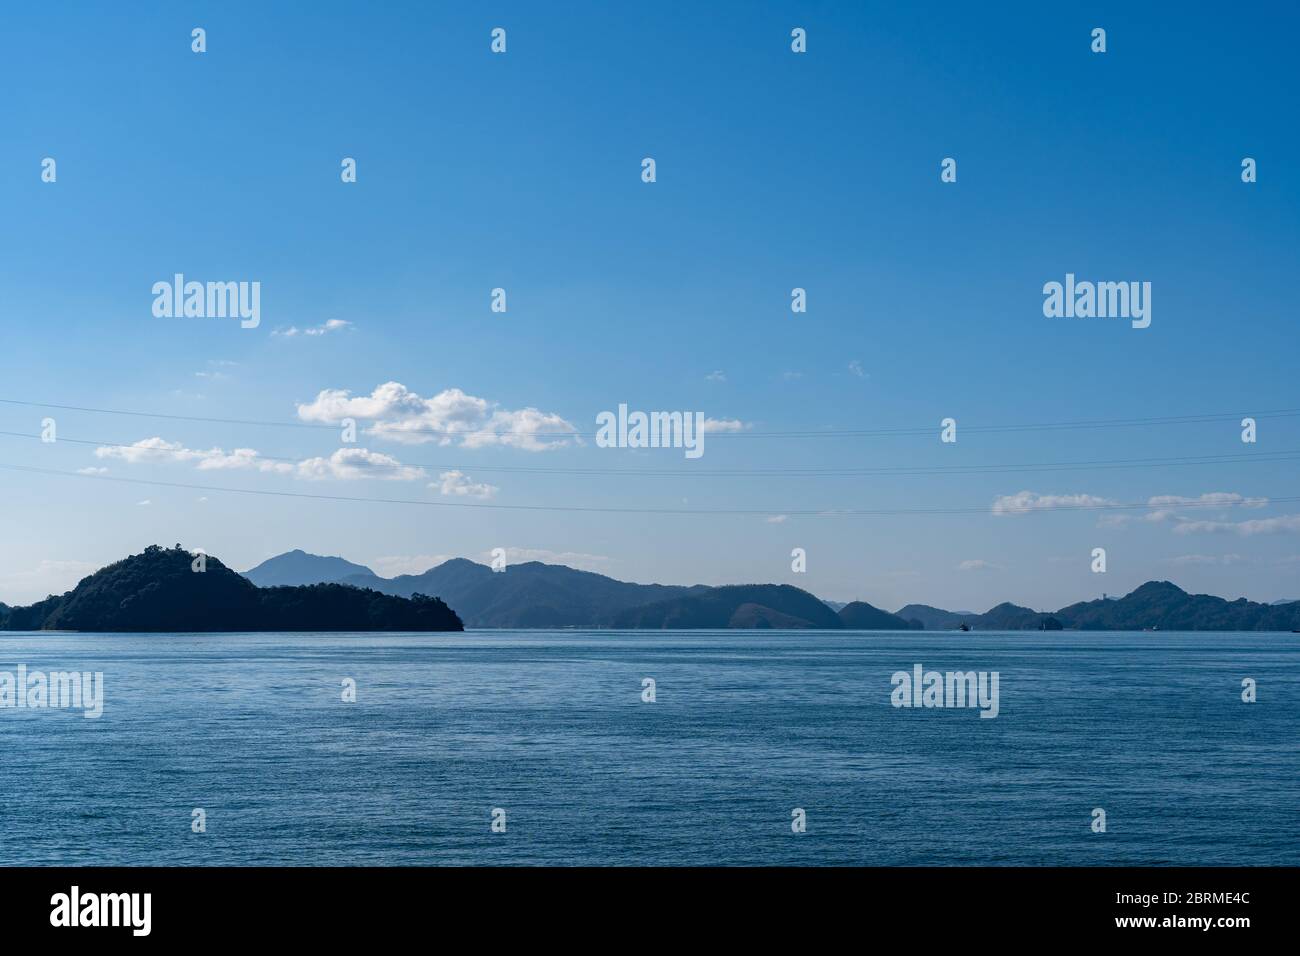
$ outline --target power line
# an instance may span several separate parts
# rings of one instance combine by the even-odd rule
[[[0,469],[19,472],[159,487],[238,494],[247,494],[287,498],[430,507],[535,512],[716,516],[849,518],[917,515],[975,515],[992,513],[989,507],[899,509],[833,509],[797,510],[652,508],[617,508],[586,506],[517,505],[483,502],[450,502],[426,500],[316,494],[311,493],[241,488],[78,473],[36,467],[0,463]],[[1014,512],[1020,514],[1062,511],[1145,510],[1154,507],[1148,502],[1065,505],[1035,507]],[[1269,497],[1270,504],[1300,501],[1300,496]]]
[[[1224,422],[1248,416],[1256,419],[1300,416],[1300,409],[1293,408],[1193,415],[1010,424],[968,424],[961,426],[962,433],[989,433],[1135,427],[1162,425]],[[337,431],[340,426],[333,424],[211,417],[103,408],[0,398],[0,404],[157,419],[217,424],[326,430]],[[934,436],[938,430],[936,426],[908,426],[858,429],[818,429],[751,431],[709,431],[711,438],[857,438],[903,436]],[[427,434],[431,436],[452,438],[474,436],[505,438],[514,437],[569,439],[595,439],[596,432],[562,431],[532,431],[477,429],[466,433],[434,428],[404,429],[403,434]]]
[[[404,462],[431,471],[471,469],[478,472],[566,477],[769,478],[778,477],[803,478],[928,477],[947,475],[1016,474],[1157,467],[1175,467],[1220,464],[1285,462],[1300,458],[1300,449],[1197,456],[1182,456],[1025,463],[1016,464],[850,467],[839,468],[705,469],[692,466],[678,470],[622,468],[509,466],[465,462],[455,463]],[[94,447],[153,451],[161,461],[174,451],[144,448],[138,445],[97,440],[61,437],[56,441]],[[256,460],[297,464],[306,456],[291,457],[267,455],[259,452]],[[0,430],[0,437],[40,439],[40,434]]]

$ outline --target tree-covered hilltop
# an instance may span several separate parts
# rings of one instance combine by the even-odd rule
[[[114,632],[279,631],[463,631],[461,619],[442,600],[417,594],[407,599],[339,584],[260,588],[212,556],[197,557],[179,546],[168,549],[155,545],[82,579],[74,590],[27,607],[0,608],[0,630],[61,630]]]
[[[1150,581],[1122,598],[1081,602],[1061,609],[1056,614],[1066,627],[1083,630],[1150,629],[1185,631],[1284,631],[1300,628],[1300,604],[1269,605],[1240,598],[1232,601],[1212,595],[1190,594],[1168,581]]]
[[[628,609],[615,617],[614,626],[622,628],[684,629],[698,628],[839,628],[843,625],[836,613],[813,595],[791,585],[730,585],[706,589],[684,596]]]
[[[844,606],[837,613],[846,628],[858,630],[922,630],[924,625],[918,620],[909,620],[882,610],[862,601],[854,601]]]

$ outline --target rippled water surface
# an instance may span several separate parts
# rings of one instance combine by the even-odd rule
[[[1216,634],[486,631],[462,634],[0,635],[0,669],[103,671],[106,703],[99,720],[68,710],[0,708],[0,862],[10,864],[1300,864],[1300,634]],[[927,669],[999,671],[1000,715],[981,720],[973,709],[896,709],[890,705],[891,675],[919,663]],[[1258,703],[1240,700],[1244,677],[1258,681]],[[1107,811],[1107,833],[1089,831],[1095,807]],[[807,812],[807,833],[791,833],[791,810]],[[491,832],[491,810],[506,811],[506,833]],[[644,677],[656,680],[656,703],[641,702]],[[341,701],[343,679],[357,681],[356,703]],[[206,833],[190,831],[194,807],[206,812]]]

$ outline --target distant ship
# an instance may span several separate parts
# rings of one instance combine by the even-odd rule
[[[959,630],[963,632],[969,632],[971,629],[969,625],[963,622],[963,623],[959,624]]]

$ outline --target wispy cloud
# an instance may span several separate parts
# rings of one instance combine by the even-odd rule
[[[453,555],[396,555],[394,556],[382,556],[366,562],[379,576],[389,578],[404,574],[420,574],[451,559]]]
[[[1000,496],[994,500],[991,511],[995,515],[1005,515],[1022,514],[1043,510],[1113,506],[1117,503],[1110,499],[1088,494],[1041,494],[1029,491],[1022,491],[1012,495]]]
[[[291,338],[302,336],[311,337],[317,337],[344,330],[353,327],[353,323],[339,319],[330,319],[320,325],[300,328],[295,326],[291,326],[283,329],[278,329],[272,332],[272,336]]]
[[[1225,510],[1233,508],[1256,509],[1265,507],[1270,503],[1268,498],[1225,492],[1210,492],[1195,496],[1173,495],[1159,495],[1150,497],[1146,503],[1152,510],[1144,514],[1116,514],[1103,516],[1098,522],[1099,526],[1110,528],[1124,528],[1134,523],[1171,524],[1176,533],[1190,533],[1196,530],[1210,530],[1204,526],[1225,523],[1208,521],[1194,521],[1186,515],[1187,511],[1214,509]]]
[[[327,457],[314,457],[295,462],[264,458],[254,448],[240,448],[226,451],[219,447],[195,449],[155,436],[129,445],[100,447],[94,451],[97,458],[123,461],[128,464],[187,463],[199,470],[246,470],[292,476],[309,480],[373,478],[387,480],[412,480],[425,477],[424,468],[405,465],[392,456],[359,447],[340,448]],[[108,469],[81,469],[82,473],[104,472]]]
[[[751,425],[736,419],[717,419],[705,417],[703,424],[703,431],[707,433],[731,433],[744,431],[749,429]]]
[[[1261,508],[1267,506],[1269,499],[1262,497],[1248,497],[1237,493],[1213,492],[1194,497],[1170,495],[1154,496],[1147,501],[1152,508],[1162,509],[1175,508],[1203,508],[1230,507]]]
[[[1178,534],[1217,533],[1227,533],[1247,537],[1261,535],[1300,533],[1300,514],[1293,514],[1264,519],[1255,519],[1235,522],[1225,521],[1183,521],[1173,526],[1173,531]]]
[[[504,547],[507,563],[514,564],[532,561],[554,564],[561,564],[585,570],[595,570],[611,561],[609,556],[588,553],[514,547]],[[481,555],[481,560],[485,563],[491,562],[491,552],[486,552]]]
[[[218,447],[203,450],[187,448],[181,442],[169,442],[157,435],[128,445],[108,446],[96,448],[94,453],[97,458],[121,460],[129,464],[168,462],[183,462],[194,463],[199,470],[253,469],[266,472],[289,473],[295,469],[291,463],[271,461],[260,457],[256,450],[247,448],[232,449],[229,453]]]
[[[60,594],[73,588],[81,579],[97,570],[99,564],[83,561],[42,559],[33,567],[24,567],[21,571],[0,574],[0,595],[6,602],[39,600],[51,594]]]
[[[963,561],[957,566],[957,570],[962,571],[995,570],[1003,570],[1002,566],[983,559],[972,559]]]

